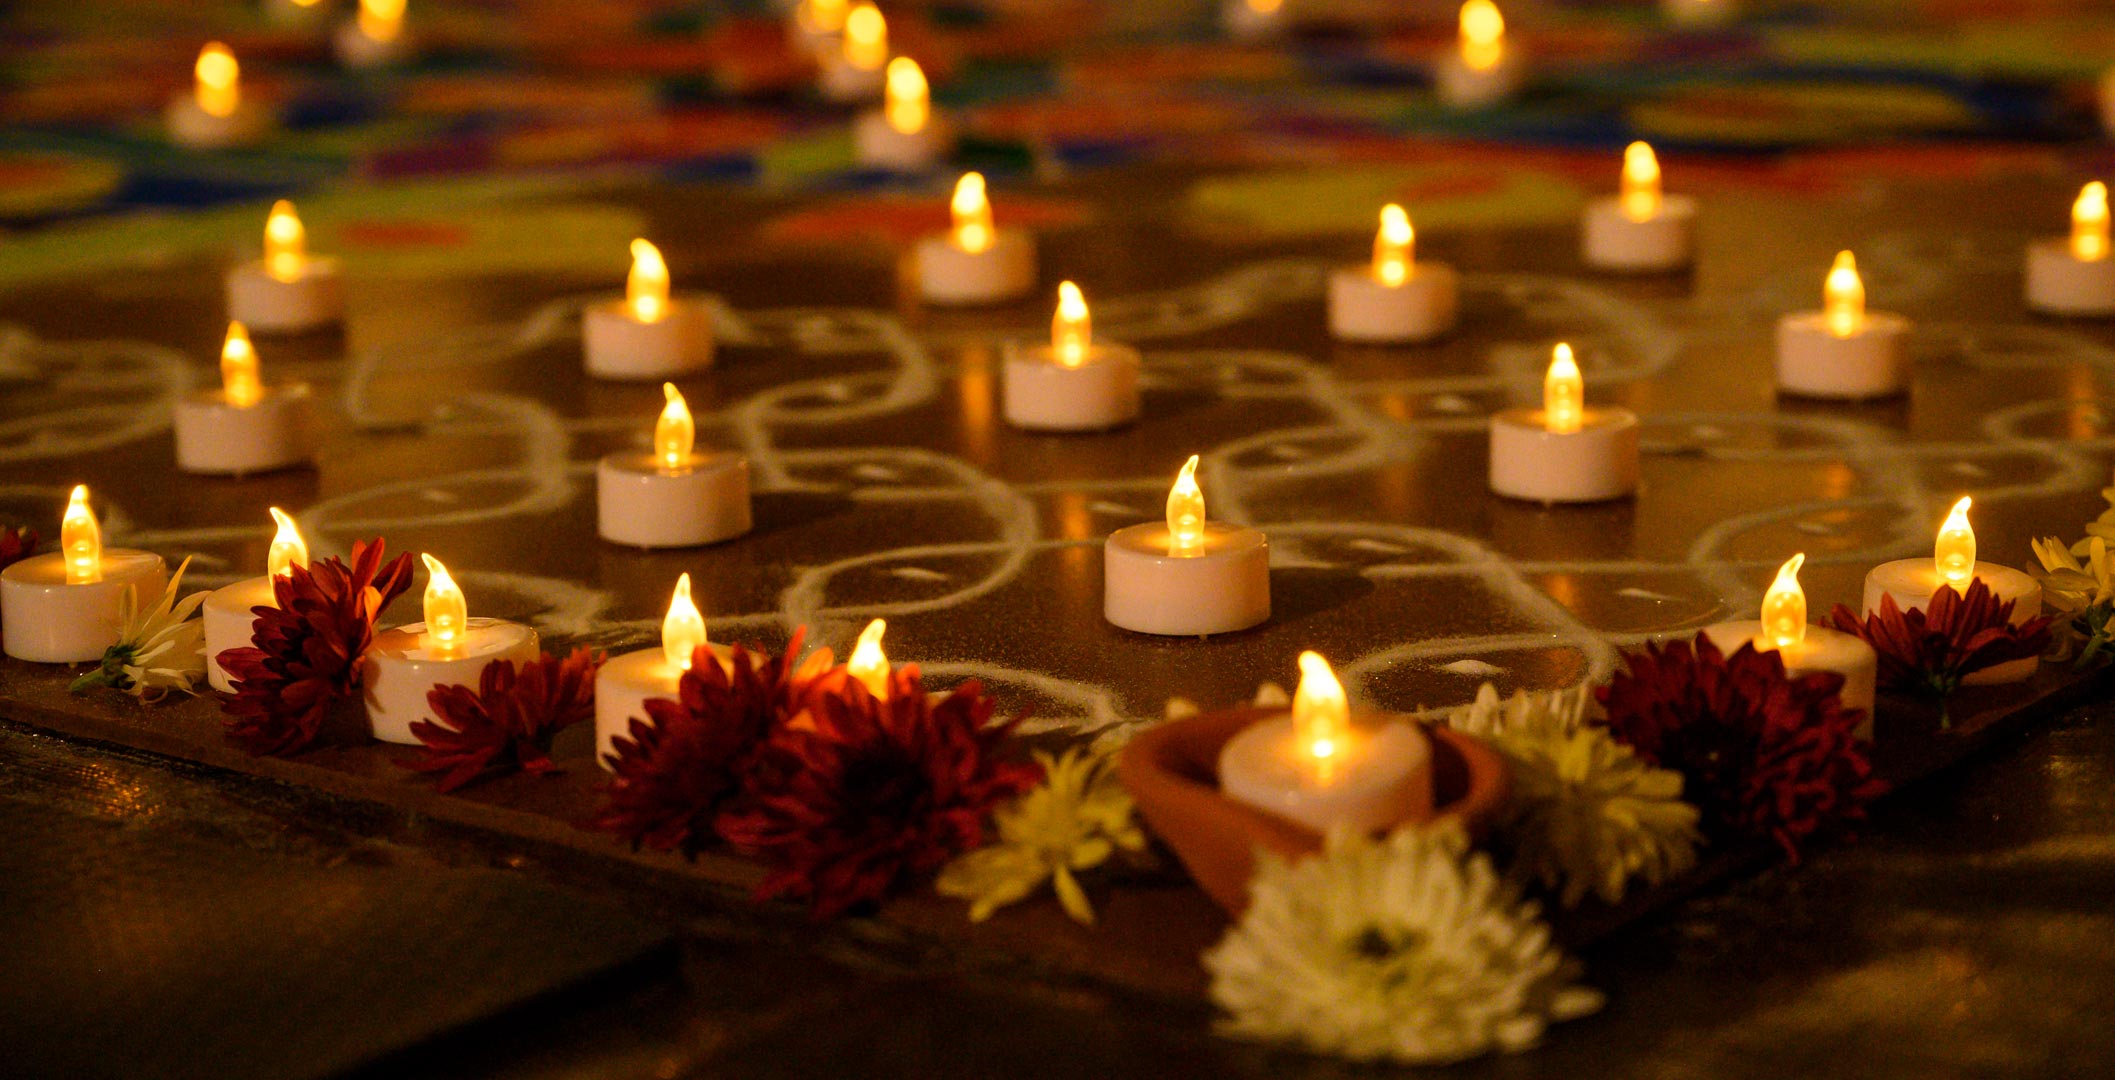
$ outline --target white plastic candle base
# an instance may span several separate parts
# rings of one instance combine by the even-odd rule
[[[400,29],[396,36],[386,41],[371,38],[359,28],[356,20],[346,20],[338,25],[332,39],[333,51],[338,63],[345,68],[355,70],[371,70],[407,64],[415,56],[415,48],[406,31]]]
[[[165,127],[172,142],[189,149],[212,150],[253,146],[263,141],[277,124],[270,110],[245,99],[228,116],[216,116],[199,107],[195,95],[187,92],[171,100],[165,111]]]
[[[234,688],[226,672],[217,660],[223,651],[251,646],[253,642],[255,607],[277,607],[271,579],[267,575],[243,580],[210,593],[201,607],[206,654],[208,683],[214,690],[232,693]]]
[[[2094,260],[2080,260],[2072,252],[2067,239],[2055,238],[2034,242],[2027,250],[2025,295],[2030,309],[2047,314],[2075,317],[2115,317],[2115,256]]]
[[[669,663],[659,647],[622,654],[611,658],[597,671],[595,686],[595,760],[606,771],[611,771],[609,758],[615,751],[613,740],[618,737],[630,738],[631,720],[638,719],[652,724],[643,704],[651,698],[676,698],[683,669]],[[708,646],[725,668],[731,660],[730,649],[710,642]]]
[[[1095,343],[1089,347],[1084,362],[1075,368],[1058,363],[1053,347],[1009,343],[1005,350],[1002,387],[1002,411],[1007,423],[1023,430],[1057,432],[1101,431],[1131,423],[1140,414],[1140,374],[1142,363],[1138,350],[1116,343]]]
[[[915,254],[920,293],[929,303],[962,306],[999,303],[1020,298],[1033,290],[1038,277],[1036,244],[1033,235],[1021,229],[1003,228],[996,230],[991,247],[973,253],[954,244],[949,234],[932,234],[920,239]]]
[[[1283,3],[1266,10],[1259,10],[1247,0],[1222,0],[1220,8],[1220,24],[1228,36],[1241,41],[1266,41],[1283,36],[1289,28],[1289,20]]]
[[[157,602],[167,583],[166,567],[160,556],[132,549],[106,549],[102,556],[102,581],[84,584],[67,584],[63,553],[54,552],[25,559],[0,571],[0,632],[8,657],[38,663],[81,663],[99,660],[120,635],[119,601],[127,588],[137,587],[137,603],[144,608]]]
[[[946,116],[934,109],[923,128],[906,134],[897,130],[888,123],[882,110],[871,110],[856,117],[853,124],[855,160],[862,167],[908,173],[924,172],[953,153],[955,142],[953,127]]]
[[[1788,394],[1825,399],[1860,400],[1898,395],[1908,389],[1910,372],[1907,345],[1910,325],[1907,319],[1890,313],[1869,313],[1864,326],[1851,336],[1843,339],[1832,334],[1822,313],[1810,312],[1784,316],[1779,322],[1775,370],[1778,390]]]
[[[1525,66],[1513,50],[1506,50],[1496,65],[1481,69],[1472,68],[1465,63],[1457,50],[1451,48],[1440,61],[1434,74],[1436,88],[1443,104],[1453,109],[1470,110],[1492,107],[1516,96],[1524,84]]]
[[[313,396],[307,383],[292,383],[266,387],[258,403],[242,408],[229,404],[222,390],[200,391],[179,399],[174,408],[174,438],[178,469],[188,473],[243,476],[307,464],[314,459],[314,442],[311,406]]]
[[[1759,640],[1764,625],[1758,620],[1739,620],[1707,625],[1703,631],[1723,653],[1729,654],[1750,643],[1760,651],[1779,651],[1788,675],[1794,678],[1822,671],[1845,677],[1840,696],[1843,706],[1863,710],[1866,715],[1856,732],[1862,738],[1871,738],[1876,695],[1877,655],[1873,648],[1858,636],[1815,625],[1808,625],[1804,641],[1783,651]]]
[[[1896,560],[1879,565],[1869,572],[1864,582],[1862,612],[1868,616],[1879,611],[1882,596],[1892,596],[1899,610],[1925,609],[1942,582],[1933,558]],[[2009,621],[2017,626],[2042,614],[2042,588],[2032,576],[2012,568],[1978,561],[1972,577],[1983,582],[1999,602],[2016,602]],[[1987,668],[1964,677],[1964,685],[1991,685],[2015,682],[2030,678],[2038,668],[2039,657],[2031,657]],[[1956,590],[1965,593],[1965,584]]]
[[[314,258],[306,261],[300,274],[293,281],[281,281],[270,274],[261,260],[232,267],[224,279],[229,318],[244,323],[247,329],[256,334],[297,333],[339,324],[344,316],[344,293],[340,265],[335,258]]]
[[[1687,28],[1708,28],[1728,25],[1738,20],[1741,13],[1739,0],[1661,0],[1661,9],[1666,18],[1675,25]]]
[[[753,523],[748,459],[735,453],[694,453],[682,470],[665,472],[652,454],[633,452],[605,456],[597,464],[598,535],[609,542],[644,548],[692,547],[720,542],[749,532]]]
[[[1621,408],[1587,409],[1580,432],[1555,433],[1546,429],[1543,411],[1516,407],[1493,415],[1490,424],[1489,453],[1489,486],[1493,492],[1506,497],[1542,503],[1589,503],[1634,496],[1640,476],[1638,416]]]
[[[1239,732],[1222,749],[1218,763],[1220,787],[1228,798],[1324,833],[1339,825],[1370,834],[1430,816],[1433,802],[1430,738],[1414,724],[1404,720],[1354,714],[1351,734],[1330,758],[1326,774],[1299,741],[1291,717],[1262,721]]]
[[[714,363],[715,345],[709,307],[699,299],[671,296],[660,319],[647,323],[636,318],[626,300],[618,299],[593,304],[583,311],[583,344],[585,368],[590,376],[614,380],[664,380],[704,370]]]
[[[871,68],[857,67],[844,60],[841,54],[824,56],[818,78],[818,89],[825,100],[841,104],[855,104],[880,100],[885,95],[885,66],[878,64]]]
[[[1658,212],[1644,221],[1636,221],[1624,213],[1620,200],[1613,197],[1591,201],[1582,213],[1582,258],[1588,265],[1601,270],[1632,273],[1661,273],[1686,269],[1694,259],[1694,229],[1698,203],[1688,196],[1663,196]]]
[[[1346,341],[1389,344],[1426,342],[1451,332],[1458,322],[1459,296],[1458,276],[1450,266],[1437,263],[1416,263],[1411,274],[1399,285],[1388,285],[1375,276],[1369,263],[1336,268],[1329,277],[1328,314],[1331,336]]]
[[[536,631],[526,626],[497,619],[474,618],[468,619],[463,640],[457,647],[444,652],[428,647],[421,622],[376,633],[364,664],[365,701],[373,738],[388,743],[420,745],[410,726],[418,720],[436,720],[428,701],[428,693],[438,685],[478,686],[484,667],[494,661],[512,661],[518,667],[539,659],[540,641]]]
[[[1268,539],[1260,530],[1207,521],[1201,555],[1170,556],[1167,525],[1156,521],[1115,531],[1105,543],[1105,619],[1120,628],[1163,636],[1204,636],[1245,630],[1265,622],[1271,613]]]

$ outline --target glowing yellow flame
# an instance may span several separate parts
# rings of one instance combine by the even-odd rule
[[[1619,199],[1623,213],[1630,221],[1642,223],[1650,220],[1660,212],[1662,201],[1662,184],[1661,171],[1654,151],[1644,141],[1630,143],[1625,150]]]
[[[1053,348],[1059,363],[1068,367],[1078,367],[1085,363],[1090,350],[1091,340],[1091,317],[1082,293],[1074,283],[1068,280],[1060,283],[1059,299],[1053,321]]]
[[[1297,747],[1323,776],[1328,775],[1331,765],[1346,751],[1350,728],[1349,707],[1345,690],[1325,659],[1314,651],[1305,651],[1298,658],[1301,676],[1292,700],[1291,713]]]
[[[886,701],[889,696],[890,665],[881,647],[881,642],[886,626],[884,619],[875,619],[861,633],[846,666],[850,677],[864,686],[878,699]]]
[[[1854,255],[1849,251],[1842,251],[1836,258],[1825,280],[1824,293],[1824,317],[1831,333],[1840,338],[1850,338],[1862,329],[1866,319],[1866,302],[1865,289],[1857,270]]]
[[[1465,66],[1475,71],[1486,71],[1498,65],[1503,53],[1504,19],[1497,5],[1491,0],[1466,0],[1460,10],[1459,21],[1461,57]]]
[[[233,53],[225,44],[215,41],[204,46],[194,65],[195,85],[195,100],[200,110],[210,116],[224,118],[232,115],[240,104],[239,65]]]
[[[402,31],[406,0],[360,0],[356,23],[361,33],[368,38],[379,43],[387,43],[396,40]]]
[[[1546,430],[1552,433],[1569,434],[1580,431],[1584,422],[1583,378],[1570,345],[1560,342],[1554,349],[1552,362],[1546,372],[1544,390],[1544,418]]]
[[[230,323],[224,342],[220,363],[225,399],[229,405],[239,408],[248,408],[257,404],[263,395],[258,358],[244,324],[235,321]]]
[[[1282,9],[1284,0],[1244,0],[1249,10],[1259,15],[1267,16],[1275,14]]]
[[[690,575],[686,572],[679,576],[661,629],[663,653],[668,664],[685,671],[691,670],[696,650],[707,643],[707,630],[704,618],[692,599]]]
[[[1405,211],[1400,205],[1391,203],[1383,207],[1373,249],[1373,274],[1382,284],[1393,287],[1402,285],[1409,278],[1414,259],[1414,229]]]
[[[850,67],[864,71],[879,69],[888,60],[889,47],[885,20],[879,8],[870,2],[861,2],[852,8],[845,19],[842,58]]]
[[[992,211],[987,195],[985,178],[979,172],[967,172],[959,180],[951,199],[952,243],[959,249],[974,254],[989,250],[996,239]]]
[[[917,62],[908,57],[898,57],[889,61],[886,73],[884,116],[887,123],[895,131],[907,135],[921,132],[928,122],[930,107],[928,82]]]
[[[1964,495],[1953,507],[1938,532],[1934,552],[1936,568],[1943,582],[1959,589],[1964,588],[1974,576],[1977,553],[1976,538],[1967,517],[1972,500]]]
[[[268,511],[278,527],[268,547],[267,560],[268,576],[275,578],[288,577],[294,567],[307,565],[309,559],[307,546],[293,519],[278,507],[269,507]]]
[[[61,522],[60,542],[65,564],[67,583],[72,584],[94,583],[102,580],[102,541],[99,524],[88,504],[89,491],[84,484],[73,488]]]
[[[839,33],[844,29],[849,5],[847,0],[803,0],[796,10],[796,18],[802,27],[812,33],[825,34]]]
[[[301,279],[307,259],[304,227],[291,201],[279,200],[273,206],[268,216],[264,237],[264,262],[268,274],[277,281],[291,283]]]
[[[466,598],[441,562],[431,555],[422,553],[421,558],[429,571],[429,581],[423,595],[423,608],[426,636],[431,643],[445,650],[460,644],[466,631],[467,615]]]
[[[2107,257],[2110,249],[2110,215],[2106,185],[2098,180],[2085,185],[2073,206],[2072,217],[2071,249],[2074,256],[2081,261],[2098,261]]]
[[[630,250],[632,260],[627,279],[626,302],[633,317],[642,323],[656,323],[665,315],[669,296],[669,273],[663,257],[656,246],[641,237],[631,241]]]
[[[661,468],[672,471],[679,470],[689,463],[695,444],[695,422],[683,396],[673,383],[664,382],[665,405],[656,422],[654,437],[655,454]]]
[[[1202,553],[1206,514],[1204,497],[1194,476],[1200,459],[1198,455],[1192,455],[1180,470],[1170,492],[1166,505],[1166,517],[1169,533],[1169,555],[1174,556],[1189,556]]]
[[[1769,644],[1779,649],[1787,649],[1800,645],[1805,639],[1807,632],[1807,602],[1797,577],[1804,560],[1804,553],[1793,556],[1780,568],[1773,583],[1766,592],[1761,604],[1760,617],[1763,624],[1762,638]]]

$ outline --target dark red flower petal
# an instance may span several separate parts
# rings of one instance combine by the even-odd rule
[[[409,730],[423,745],[418,758],[398,763],[415,771],[443,773],[437,790],[452,791],[475,781],[517,771],[544,773],[556,771],[548,752],[557,733],[594,716],[594,677],[604,658],[601,653],[581,647],[561,660],[547,653],[517,670],[512,661],[496,661],[483,667],[477,690],[461,685],[437,685],[427,694],[430,707],[441,722],[415,721]]]
[[[1967,675],[2005,663],[2040,655],[2049,646],[2051,619],[2041,615],[2014,626],[2015,601],[2000,602],[1980,578],[1972,580],[1965,594],[1943,585],[1925,608],[1902,611],[1891,596],[1883,596],[1879,610],[1862,618],[1839,603],[1830,615],[1836,629],[1864,638],[1879,655],[1878,685],[1893,691],[1940,698],[1950,695]]]

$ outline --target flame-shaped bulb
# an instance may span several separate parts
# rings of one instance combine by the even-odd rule
[[[276,524],[276,530],[268,548],[267,559],[268,576],[274,579],[288,577],[294,567],[306,567],[309,560],[308,548],[293,518],[277,507],[269,507],[268,512]]]
[[[861,633],[846,665],[848,675],[868,689],[877,699],[885,701],[889,698],[891,668],[881,645],[886,626],[884,619],[874,619]]]
[[[1194,475],[1201,458],[1193,454],[1182,467],[1171,489],[1166,505],[1166,516],[1169,532],[1169,555],[1174,556],[1190,556],[1203,552],[1206,515],[1205,500]]]
[[[1629,144],[1624,154],[1619,201],[1625,217],[1636,223],[1647,222],[1659,214],[1662,203],[1662,175],[1655,153],[1646,142],[1637,141]]]
[[[198,109],[210,116],[222,119],[233,115],[239,106],[240,97],[239,78],[239,64],[231,50],[223,43],[214,40],[203,47],[194,65],[194,94]]]
[[[2110,248],[2110,214],[2107,188],[2103,182],[2094,181],[2085,185],[2073,206],[2070,246],[2074,257],[2082,261],[2097,261],[2107,258]]]
[[[916,61],[908,57],[897,57],[888,62],[885,79],[884,119],[891,129],[905,135],[915,134],[925,129],[930,113],[929,83]]]
[[[84,584],[102,581],[102,539],[99,524],[88,504],[89,492],[86,485],[76,485],[71,491],[68,505],[62,517],[60,532],[60,544],[65,564],[66,577],[68,584]]]
[[[695,422],[684,397],[673,383],[664,382],[665,405],[655,424],[654,441],[656,459],[662,469],[671,472],[679,471],[689,464],[695,445]]]
[[[463,641],[467,626],[467,604],[465,596],[443,564],[430,554],[422,553],[421,558],[429,572],[429,580],[423,596],[425,635],[431,644],[444,651],[458,645]]]
[[[665,315],[669,297],[670,281],[668,268],[657,247],[643,238],[636,238],[630,244],[631,263],[626,286],[626,302],[632,316],[641,323],[656,323]]]
[[[1291,714],[1297,748],[1320,776],[1326,778],[1346,751],[1350,728],[1349,706],[1345,690],[1326,660],[1316,652],[1306,650],[1298,658],[1301,675],[1292,699]]]
[[[1861,331],[1866,320],[1866,292],[1852,253],[1847,250],[1839,253],[1825,279],[1824,292],[1824,317],[1830,333],[1839,338],[1849,338]]]
[[[663,653],[667,663],[685,672],[692,668],[696,650],[707,643],[707,628],[703,617],[693,600],[690,576],[687,572],[679,575],[661,630]]]
[[[1788,649],[1802,644],[1807,634],[1807,602],[1797,576],[1804,560],[1804,553],[1793,556],[1781,566],[1773,583],[1765,593],[1760,611],[1764,639],[1778,649]]]
[[[885,18],[877,6],[865,0],[852,8],[846,17],[842,47],[842,58],[847,65],[861,71],[880,69],[889,57],[889,46]]]
[[[1091,346],[1091,316],[1083,295],[1076,284],[1068,280],[1060,283],[1058,294],[1059,298],[1052,324],[1053,349],[1059,363],[1067,367],[1079,367],[1085,363]]]
[[[1498,65],[1502,58],[1505,26],[1502,14],[1493,0],[1466,0],[1459,12],[1460,54],[1464,65],[1474,71],[1486,71]]]
[[[1977,556],[1976,538],[1966,515],[1972,504],[1971,498],[1964,496],[1952,508],[1937,534],[1934,551],[1935,565],[1942,582],[1959,590],[1964,589],[1974,576]]]
[[[985,178],[979,172],[967,172],[960,178],[954,190],[950,205],[952,222],[951,239],[954,246],[974,255],[989,250],[995,242],[995,231],[991,206],[988,199]]]
[[[220,360],[224,398],[229,405],[238,408],[248,408],[256,405],[263,397],[259,360],[244,324],[238,321],[229,323]]]
[[[1546,373],[1544,388],[1544,418],[1546,431],[1558,434],[1570,434],[1579,432],[1584,424],[1583,377],[1575,360],[1572,348],[1566,343],[1559,343],[1554,348],[1552,361]]]
[[[297,282],[303,275],[307,261],[305,228],[291,202],[279,199],[271,208],[264,231],[264,264],[269,277],[284,283]]]
[[[1402,285],[1410,276],[1414,260],[1414,230],[1405,210],[1398,204],[1390,203],[1383,207],[1374,244],[1373,259],[1373,272],[1376,279],[1386,286],[1393,287]]]
[[[366,37],[378,43],[387,43],[396,40],[402,32],[406,0],[360,0],[356,21],[357,28]]]

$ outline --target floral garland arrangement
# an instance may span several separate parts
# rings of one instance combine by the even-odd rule
[[[419,757],[399,764],[418,772],[442,774],[436,786],[442,793],[518,771],[540,776],[558,771],[550,756],[552,742],[563,729],[594,718],[594,678],[604,659],[603,654],[582,647],[561,659],[546,653],[517,669],[511,661],[490,662],[481,670],[479,688],[441,684],[428,692],[428,702],[439,722],[419,720],[409,730],[423,744]]]
[[[1837,604],[1830,616],[1835,628],[1861,637],[1877,651],[1879,665],[1878,680],[1880,687],[1940,703],[1942,722],[1951,722],[1945,704],[1969,674],[2010,662],[2039,656],[2050,646],[2052,618],[2040,615],[2018,624],[2012,621],[2017,601],[1999,601],[1980,578],[1971,581],[1964,594],[1947,585],[1939,588],[1926,608],[1902,611],[1891,596],[1883,596],[1878,610],[1861,619],[1844,605]]]
[[[171,577],[158,601],[150,608],[141,609],[138,586],[128,586],[118,599],[119,639],[107,648],[97,667],[76,679],[69,688],[76,694],[98,687],[116,688],[150,704],[172,693],[195,694],[195,683],[205,675],[204,631],[202,622],[192,618],[208,595],[203,590],[178,600],[183,578],[192,561],[188,557]]]
[[[2055,613],[2052,619],[2052,656],[2056,659],[2074,659],[2078,665],[2089,664],[2115,648],[2115,562],[2111,562],[2108,543],[2115,538],[2115,485],[2100,491],[2109,508],[2084,526],[2086,536],[2066,546],[2058,537],[2038,538],[2031,544],[2040,567],[2030,568],[2042,585],[2044,605]]]

